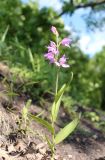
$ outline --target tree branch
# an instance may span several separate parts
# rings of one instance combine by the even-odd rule
[[[74,6],[74,11],[81,8],[86,8],[90,7],[93,8],[99,5],[101,5],[105,3],[105,0],[98,0],[94,2],[82,3],[78,5],[74,5],[73,8]],[[58,15],[61,16],[67,12],[69,11],[64,10],[66,11],[63,11]]]
[[[99,0],[95,2],[91,2],[84,4],[80,4],[74,7],[76,8],[74,9],[85,8],[89,7],[94,8],[96,6],[101,5],[105,3],[105,0]]]

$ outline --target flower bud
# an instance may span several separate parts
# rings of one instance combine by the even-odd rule
[[[51,32],[57,36],[59,35],[58,31],[57,31],[56,27],[52,26],[51,28]]]

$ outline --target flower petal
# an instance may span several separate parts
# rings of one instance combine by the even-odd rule
[[[60,67],[60,63],[59,62],[55,62],[56,66]]]
[[[61,42],[62,45],[65,46],[70,47],[71,41],[72,40],[68,38],[64,38]]]
[[[62,67],[65,68],[69,68],[71,66],[67,64],[62,64]]]

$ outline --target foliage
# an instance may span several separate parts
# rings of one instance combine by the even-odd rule
[[[87,28],[93,30],[97,28],[98,29],[102,29],[100,30],[104,29],[105,25],[105,0],[99,0],[101,1],[95,0],[96,1],[92,0],[90,1],[88,0],[62,0],[63,4],[62,6],[62,10],[60,14],[58,15],[60,16],[64,14],[70,14],[71,17],[75,12],[76,11],[80,9],[83,9],[84,10],[83,17],[84,18],[87,25]]]
[[[105,110],[105,82],[104,84],[105,80],[105,72],[104,65],[105,51],[105,46],[102,51],[99,53],[97,53],[93,59],[93,64],[95,72],[95,78],[97,82],[97,88],[99,92],[100,103],[100,107],[104,110]]]

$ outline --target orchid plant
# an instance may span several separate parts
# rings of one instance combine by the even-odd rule
[[[79,117],[75,117],[75,119],[71,122],[68,124],[57,133],[56,132],[55,128],[55,124],[57,120],[59,110],[62,98],[62,97],[67,86],[67,84],[65,84],[60,88],[62,89],[58,90],[59,78],[59,72],[60,68],[68,68],[71,66],[67,63],[67,59],[68,59],[65,54],[62,55],[59,50],[60,47],[62,46],[66,47],[70,47],[71,41],[71,39],[67,38],[65,38],[60,41],[59,40],[59,34],[56,28],[57,27],[52,26],[51,28],[51,32],[55,35],[56,38],[56,42],[52,41],[49,42],[51,43],[47,46],[48,52],[44,54],[45,59],[49,61],[51,63],[49,64],[54,64],[56,68],[57,72],[56,76],[55,89],[55,96],[54,101],[52,105],[51,111],[50,118],[51,123],[43,119],[38,116],[31,115],[31,118],[35,120],[36,121],[41,124],[48,129],[51,134],[51,139],[47,136],[45,135],[46,140],[50,149],[51,149],[52,157],[51,155],[51,160],[54,160],[55,154],[55,149],[56,145],[63,141],[68,135],[72,133],[78,124],[79,120]]]

